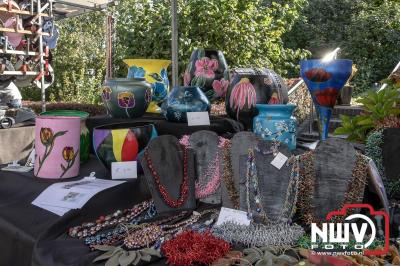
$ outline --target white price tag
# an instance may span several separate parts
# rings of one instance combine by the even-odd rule
[[[111,166],[112,178],[113,179],[130,179],[137,178],[137,162],[135,161],[128,161],[126,162],[112,162]]]
[[[244,211],[233,209],[222,207],[219,214],[218,219],[216,223],[217,226],[229,221],[234,222],[241,225],[246,225],[246,226],[250,225],[250,221],[247,216],[247,213]]]
[[[210,121],[208,112],[187,112],[187,116],[188,126],[195,126],[210,125]]]
[[[283,154],[279,152],[275,158],[271,161],[271,164],[275,167],[280,170],[284,164],[285,164],[288,159],[288,157]]]

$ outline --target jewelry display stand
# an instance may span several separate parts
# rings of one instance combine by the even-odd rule
[[[305,153],[300,156],[300,177],[299,210],[306,223],[317,222],[325,219],[326,215],[333,210],[337,210],[341,208],[344,203],[362,203],[365,188],[367,180],[367,169],[368,159],[367,157],[357,153],[352,144],[344,140],[339,139],[330,138],[319,143],[314,152]]]
[[[215,171],[219,171],[220,182],[222,179],[222,156],[219,152],[219,137],[215,132],[204,130],[193,133],[190,137],[189,141],[195,155],[195,166],[197,181],[195,182],[199,182],[201,188],[205,188],[212,179],[214,175]],[[206,203],[217,204],[221,204],[221,186],[219,185],[215,192],[208,196],[199,200]],[[208,174],[207,173],[213,164],[215,167],[215,163],[218,163],[217,167],[218,168]]]
[[[254,160],[256,167],[256,174],[260,196],[261,204],[269,221],[283,222],[292,218],[288,216],[292,213],[282,213],[284,206],[291,177],[293,165],[287,161],[280,170],[271,164],[276,155],[273,154],[274,142],[263,140],[259,140],[254,150]],[[240,181],[239,185],[240,205],[240,210],[248,211],[248,203],[250,203],[252,213],[254,218],[260,218],[260,212],[256,211],[255,195],[253,185],[248,190],[247,185],[248,155],[241,155],[239,165]],[[288,159],[291,157],[291,153],[286,145],[282,144],[275,148],[277,152],[283,153]],[[291,208],[294,204],[292,196],[289,200],[287,208]],[[250,184],[253,184],[252,180],[250,179]],[[246,196],[249,191],[249,197]]]
[[[230,156],[232,169],[229,169],[232,171],[234,183],[237,193],[239,193],[240,171],[239,173],[240,156],[243,155],[247,156],[249,148],[254,148],[257,144],[258,140],[262,140],[252,132],[247,132],[243,131],[236,134],[234,136],[231,140],[231,145]],[[232,208],[233,206],[232,202],[229,200],[228,191],[225,186],[222,186],[222,199],[224,207]]]
[[[165,187],[167,193],[173,200],[177,200],[180,197],[181,187],[184,177],[183,171],[184,165],[183,147],[175,137],[170,135],[164,135],[154,139],[148,144],[147,149],[148,154],[154,168],[160,178],[161,185]],[[195,209],[196,205],[195,194],[195,184],[194,155],[192,150],[188,149],[187,163],[188,181],[188,193],[186,201],[181,205],[175,208],[168,205],[159,190],[154,177],[149,168],[149,167],[144,154],[140,156],[140,160],[147,182],[150,191],[158,213],[170,212],[184,210],[190,210]]]

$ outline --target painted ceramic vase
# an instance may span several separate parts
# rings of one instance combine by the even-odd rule
[[[79,174],[80,158],[80,143],[81,121],[80,117],[45,116],[40,116],[36,118],[35,135],[35,147],[36,155],[34,167],[34,175],[37,177],[52,179],[60,179],[74,177]]]
[[[195,86],[200,87],[210,101],[213,101],[219,98],[224,98],[228,89],[229,81],[229,70],[223,53],[219,50],[198,48],[193,51],[186,69],[184,73],[184,86]]]
[[[226,97],[226,110],[228,115],[234,119],[239,121],[244,124],[247,129],[252,128],[252,118],[257,115],[258,111],[255,104],[286,104],[288,101],[288,90],[282,78],[272,70],[264,68],[240,68],[233,71],[230,85]]]
[[[205,94],[203,92],[199,87],[191,86],[179,86],[173,88],[169,94],[166,101],[162,104],[162,110],[165,117],[168,121],[185,123],[187,120],[187,112],[210,112],[211,108],[211,105]]]
[[[261,137],[266,140],[278,141],[287,145],[290,150],[296,149],[296,119],[293,115],[293,112],[297,105],[289,104],[277,104],[273,105],[267,104],[257,104],[256,107],[259,111],[259,114],[254,118],[253,123],[253,132],[257,135]]]
[[[352,60],[340,59],[342,60],[333,60],[325,62],[321,60],[304,60],[300,62],[301,75],[308,88],[317,112],[319,123],[319,131],[320,139],[324,140],[328,138],[329,128],[329,123],[333,108],[335,104],[340,91],[346,83],[352,72]]]
[[[151,124],[144,122],[134,122],[132,123],[124,123],[104,125],[94,128],[93,133],[93,147],[97,157],[107,169],[111,170],[111,162],[136,161],[138,156],[144,149],[150,141],[152,139],[158,136],[157,132],[153,124]]]
[[[113,118],[135,118],[143,116],[151,101],[152,97],[152,92],[151,85],[146,82],[144,78],[135,78],[131,79],[117,78],[115,79],[108,79],[106,81],[101,89],[102,100],[109,113]]]
[[[89,116],[89,113],[83,111],[73,110],[53,110],[49,111],[43,112],[39,115],[44,116],[66,116],[79,117],[81,120],[80,146],[80,163],[83,163],[88,161],[89,160],[90,150],[90,144],[91,142],[88,128],[86,126],[86,120]]]
[[[147,112],[156,113],[160,113],[161,110],[158,104],[163,101],[166,97],[168,93],[170,85],[168,77],[167,67],[172,63],[170,60],[150,59],[124,59],[123,61],[128,67],[128,78],[144,78],[151,85],[152,89],[152,101],[148,107]]]

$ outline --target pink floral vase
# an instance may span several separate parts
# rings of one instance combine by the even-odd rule
[[[35,135],[35,147],[36,155],[34,167],[34,174],[36,177],[52,179],[63,179],[77,176],[79,174],[80,158],[80,133],[81,129],[79,117],[55,116],[40,116],[36,118]]]
[[[200,88],[205,94],[210,101],[214,101],[218,99],[224,99],[228,90],[229,82],[229,71],[223,53],[220,51],[212,49],[206,49],[200,48],[194,50],[191,56],[190,61],[183,75],[184,86],[195,86]]]

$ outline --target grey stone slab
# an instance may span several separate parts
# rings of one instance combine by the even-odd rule
[[[292,165],[286,163],[280,170],[271,164],[272,160],[275,158],[274,154],[263,154],[271,151],[272,143],[271,141],[259,140],[256,144],[260,151],[254,151],[259,187],[261,195],[261,201],[263,208],[266,213],[269,220],[272,221],[280,221],[289,219],[292,217],[281,216],[282,212],[282,208],[285,201],[292,170]],[[246,184],[247,162],[247,155],[240,155],[240,181],[239,185],[240,197],[240,209],[247,211],[247,188]],[[260,215],[256,211],[254,199],[254,194],[251,190],[249,196],[250,204],[252,208],[253,217],[257,217]],[[286,145],[282,145],[277,149],[287,157],[290,158],[291,154]]]
[[[400,128],[388,128],[383,131],[382,159],[386,178],[389,180],[395,181],[400,180]]]
[[[324,141],[320,141],[315,150],[315,155],[314,164],[316,177],[315,180],[315,186],[312,204],[314,206],[316,218],[324,219],[327,214],[332,211],[337,209],[343,202],[349,183],[352,179],[352,174],[356,161],[356,152],[353,146],[345,140],[334,138],[329,138]]]
[[[216,159],[219,152],[218,143],[219,143],[219,139],[218,135],[214,132],[205,130],[201,130],[192,134],[189,139],[191,148],[193,149],[195,156],[195,165],[196,179],[200,184],[203,188],[212,178],[212,176],[207,176],[206,173],[209,167],[210,163],[214,163]],[[219,186],[215,193],[212,194],[207,197],[199,200],[206,203],[217,204],[221,204],[221,186]],[[222,159],[222,154],[219,154],[220,162],[218,165],[218,170],[220,173],[220,177],[222,177],[222,167],[221,163]]]
[[[248,148],[254,148],[260,138],[258,137],[252,132],[243,131],[236,134],[234,136],[231,140],[231,148],[230,155],[232,167],[233,177],[236,190],[239,192],[239,188],[240,176],[239,167],[242,154],[247,156]],[[222,192],[223,206],[226,207],[232,208],[232,204],[227,196],[227,192],[224,186],[222,188]]]
[[[180,188],[183,178],[183,151],[181,145],[176,137],[169,135],[163,135],[154,139],[149,143],[147,148],[154,167],[160,177],[162,185],[165,186],[169,194],[174,199],[178,199],[180,192]],[[171,212],[171,211],[195,209],[196,205],[195,192],[195,186],[194,153],[190,148],[188,151],[188,167],[189,189],[187,201],[182,206],[175,208],[168,206],[163,199],[155,183],[154,177],[151,174],[144,156],[140,156],[140,161],[143,168],[147,183],[156,207],[158,213]]]

